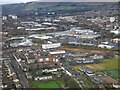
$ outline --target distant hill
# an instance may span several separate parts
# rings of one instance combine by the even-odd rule
[[[24,12],[30,12],[30,11],[34,12],[49,11],[55,11],[70,10],[74,10],[72,11],[77,10],[84,10],[82,11],[86,10],[84,11],[97,10],[104,10],[105,8],[108,9],[111,7],[113,7],[117,5],[117,3],[90,3],[74,2],[28,2],[28,3],[12,4],[3,5],[2,7],[3,15],[12,14],[18,14]]]

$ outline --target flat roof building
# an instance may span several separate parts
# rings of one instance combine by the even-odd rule
[[[91,71],[84,67],[79,68],[80,71],[82,71],[89,76],[91,76],[95,75],[94,72]]]

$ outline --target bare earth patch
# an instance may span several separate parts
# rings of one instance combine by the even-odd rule
[[[92,69],[97,69],[95,67],[88,65],[85,66]]]
[[[104,76],[100,78],[107,83],[111,83],[118,84],[118,81],[109,76]]]
[[[61,48],[59,49],[69,51],[74,52],[78,52],[85,53],[85,52],[89,53],[93,53],[106,54],[112,52],[108,50],[95,50],[83,49],[79,48],[79,49],[72,48],[68,48],[64,47],[65,48]]]
[[[87,68],[97,70],[102,70],[105,69],[101,66],[96,65],[90,66],[92,65],[86,65]]]

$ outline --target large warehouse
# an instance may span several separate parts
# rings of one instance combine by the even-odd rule
[[[61,43],[53,43],[51,44],[42,44],[42,48],[44,49],[57,48],[61,46]]]

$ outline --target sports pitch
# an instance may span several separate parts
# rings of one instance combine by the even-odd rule
[[[56,83],[55,81],[51,81],[46,83],[39,82],[41,83],[36,83],[36,87],[41,88],[59,88],[59,87]]]
[[[120,75],[119,77],[120,71],[119,69],[119,71],[117,70],[107,70],[109,71],[104,71],[102,72],[110,76],[119,81],[120,81]]]

